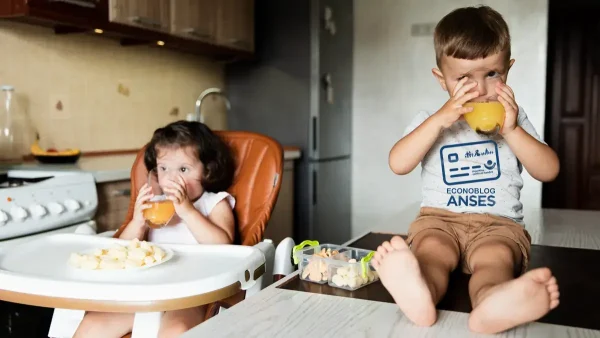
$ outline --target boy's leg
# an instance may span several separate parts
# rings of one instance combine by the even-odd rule
[[[379,274],[381,281],[405,315],[414,323],[421,326],[430,326],[434,324],[437,317],[435,305],[443,296],[446,292],[450,272],[456,268],[460,257],[459,246],[456,238],[440,228],[447,227],[438,220],[433,221],[440,227],[422,228],[413,236],[410,250],[401,237],[396,236],[389,242],[384,242],[378,249],[374,257],[373,264]]]
[[[441,300],[446,293],[448,285],[450,274],[457,266],[460,258],[460,251],[459,246],[455,238],[446,232],[434,228],[429,230],[425,230],[415,235],[411,245],[411,249],[419,263],[420,269],[423,276],[431,293],[433,303],[436,304]]]
[[[165,312],[162,318],[158,338],[173,338],[178,337],[187,331],[203,322],[206,314],[206,310],[207,306],[200,306],[202,307],[197,307],[179,310]]]
[[[87,312],[84,317],[73,337],[74,338],[120,338],[131,332],[133,325],[134,314],[130,313],[116,313],[94,312]]]
[[[469,285],[469,291],[473,307],[469,320],[469,328],[475,332],[486,333],[498,333],[528,322],[537,320],[558,305],[558,286],[549,269],[541,268],[530,271],[514,280],[514,276],[520,271],[524,257],[521,246],[515,241],[509,237],[489,235],[474,243],[467,254],[467,264],[472,273]]]

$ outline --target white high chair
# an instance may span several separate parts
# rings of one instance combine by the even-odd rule
[[[290,237],[286,239],[275,249],[271,241],[267,240],[261,242],[268,221],[276,201],[280,189],[283,163],[283,151],[281,145],[271,138],[257,133],[233,131],[215,132],[228,143],[236,160],[236,169],[232,186],[228,191],[236,198],[235,212],[239,237],[239,244],[257,247],[265,255],[265,272],[250,289],[238,293],[233,296],[210,305],[205,320],[217,314],[221,309],[229,307],[256,293],[273,282],[272,274],[285,275],[292,272],[291,254],[294,243]],[[145,147],[139,151],[131,171],[131,196],[128,215],[120,229],[115,232],[106,232],[99,235],[118,237],[132,218],[137,192],[146,181],[148,173],[143,162]],[[56,313],[66,310],[57,310]]]

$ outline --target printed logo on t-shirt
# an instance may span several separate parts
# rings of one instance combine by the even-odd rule
[[[482,182],[498,180],[501,175],[498,148],[497,144],[492,140],[474,142],[443,146],[440,151],[443,181],[449,187],[446,192],[450,195],[446,206],[468,206],[472,207],[477,206],[495,206],[495,188],[481,188],[473,185],[473,184]],[[461,187],[465,185],[470,185],[467,187]]]

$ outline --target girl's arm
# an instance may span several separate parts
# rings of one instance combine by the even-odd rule
[[[232,209],[227,199],[223,199],[215,205],[208,217],[203,216],[199,211],[194,208],[180,216],[187,225],[197,241],[201,244],[232,244],[234,240],[235,230],[235,221]]]
[[[140,224],[136,220],[132,220],[123,230],[119,237],[121,239],[131,240],[135,238],[141,241],[146,237],[146,233],[148,229],[144,224]]]

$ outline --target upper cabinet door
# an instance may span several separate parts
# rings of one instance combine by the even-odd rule
[[[30,9],[34,9],[41,12],[48,13],[52,16],[63,22],[75,23],[84,22],[88,22],[92,20],[96,22],[106,22],[108,17],[107,7],[108,0],[28,0],[26,6]]]
[[[135,26],[151,30],[170,32],[170,0],[110,0],[109,5],[109,20],[112,22],[117,22],[122,24]]]
[[[172,0],[171,5],[171,33],[188,38],[196,39],[208,42],[215,42],[216,38],[217,8],[219,1],[211,0]]]
[[[218,7],[217,36],[217,44],[237,49],[248,51],[254,51],[254,0],[218,0]]]

